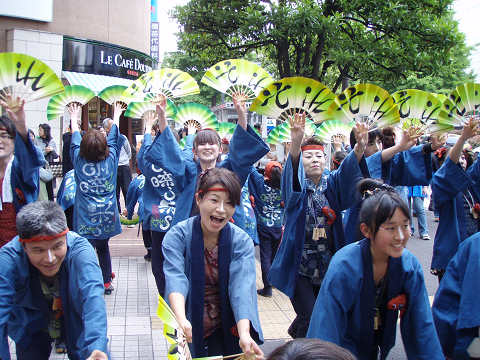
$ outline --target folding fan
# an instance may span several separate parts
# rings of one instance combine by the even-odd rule
[[[229,122],[220,122],[222,123],[218,123],[217,131],[221,139],[227,138],[226,139],[230,140],[233,135],[234,132],[236,127],[236,124]]]
[[[444,127],[442,131],[446,131],[461,127],[472,117],[479,119],[480,111],[480,84],[470,83],[466,83],[459,86],[453,91],[450,94],[443,103],[438,118],[438,123],[440,127]]]
[[[47,108],[47,119],[52,120],[64,114],[65,108],[68,104],[73,103],[78,103],[82,105],[82,106],[89,102],[95,95],[93,91],[86,87],[79,85],[74,85],[70,86],[65,86],[65,91],[52,97],[49,102]]]
[[[130,85],[123,94],[125,97],[130,98],[134,101],[149,101],[158,102],[165,98],[176,98],[200,93],[198,85],[194,78],[187,73],[176,69],[167,68],[163,68],[158,70],[154,70],[144,74]]]
[[[398,106],[400,118],[400,125],[403,130],[408,132],[411,137],[417,137],[422,135],[426,132],[428,132],[430,126],[436,124],[438,121],[438,115],[442,104],[439,99],[432,94],[424,91],[413,89],[407,89],[393,93],[392,96]]]
[[[337,96],[327,110],[327,118],[332,119],[339,120],[346,123],[361,121],[366,122],[370,130],[394,125],[400,121],[400,117],[397,106],[393,99],[387,91],[374,84],[358,84],[348,88],[342,93]]]
[[[268,135],[272,134],[271,141],[278,141],[270,144],[275,144],[282,143],[291,142],[291,127],[288,121],[280,124],[275,127]],[[317,128],[312,120],[306,118],[305,125],[305,137],[312,137],[315,133]],[[274,135],[271,133],[275,131]],[[268,136],[267,141],[268,143]]]
[[[186,137],[183,137],[179,142],[179,146],[181,150],[182,148],[182,151],[185,147],[186,143]]]
[[[103,89],[98,95],[99,99],[100,98],[109,104],[112,105],[117,102],[122,102],[126,104],[127,105],[130,103],[131,99],[124,96],[123,95],[124,91],[128,88],[126,86],[118,85],[113,85]]]
[[[28,55],[9,52],[0,53],[0,100],[6,102],[8,107],[16,112],[20,104],[15,100],[18,97],[26,102],[29,102],[60,93],[64,90],[64,86],[53,70],[40,60]]]
[[[447,96],[443,94],[439,93],[430,93],[434,96],[442,103],[447,99]]]
[[[249,110],[259,114],[287,121],[288,117],[292,116],[296,113],[305,112],[308,118],[312,120],[316,123],[326,120],[326,110],[332,102],[335,96],[325,85],[315,80],[302,77],[289,77],[273,82],[266,86],[254,100]]]
[[[124,114],[124,116],[132,118],[137,118],[139,119],[144,117],[148,111],[155,112],[156,110],[156,104],[152,102],[144,101],[146,102],[131,102],[128,106]],[[177,108],[171,99],[167,99],[167,104],[165,109],[167,118],[174,118],[177,112]]]
[[[281,143],[280,139],[278,135],[278,130],[276,127],[271,130],[270,131],[267,136],[266,142],[271,145],[277,145]]]
[[[314,135],[319,137],[324,143],[328,143],[332,142],[332,136],[340,136],[345,139],[348,140],[352,129],[354,125],[354,122],[347,123],[337,120],[328,120],[319,125]]]
[[[180,105],[177,109],[177,113],[174,119],[176,123],[182,124],[185,127],[189,128],[194,127],[198,130],[205,128],[210,128],[214,129],[218,127],[217,119],[214,113],[206,106],[201,104],[195,103],[187,103]]]
[[[261,67],[253,62],[241,59],[229,59],[217,63],[207,70],[201,80],[201,82],[213,88],[234,98],[245,101],[254,99],[264,87],[271,83],[274,79]]]

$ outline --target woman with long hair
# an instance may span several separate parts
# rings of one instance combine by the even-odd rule
[[[51,135],[51,126],[45,123],[39,125],[38,136],[35,140],[35,145],[41,150],[45,157],[45,161],[49,164],[59,157],[57,153],[57,148],[56,144]],[[55,178],[54,178],[49,181],[45,182],[46,187],[48,196],[48,200],[53,201],[54,198]]]

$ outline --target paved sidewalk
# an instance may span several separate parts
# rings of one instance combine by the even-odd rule
[[[157,292],[154,278],[151,271],[151,263],[144,260],[143,256],[145,252],[142,240],[136,238],[137,228],[125,228],[121,235],[111,239],[110,244],[112,256],[112,267],[116,277],[113,282],[115,289],[110,296],[105,296],[108,321],[109,348],[112,360],[132,360],[137,359],[148,360],[167,359],[167,344],[163,334],[162,322],[156,317],[157,301]],[[287,297],[275,289],[272,298],[265,298],[258,295],[258,304],[263,333],[266,341],[262,347],[267,354],[288,339],[287,329],[294,316],[294,312]],[[260,266],[257,259],[257,288],[262,288]],[[50,359],[68,359],[66,355],[55,355]],[[11,344],[12,359],[15,359],[14,352],[14,344]],[[125,256],[126,252],[133,256]]]

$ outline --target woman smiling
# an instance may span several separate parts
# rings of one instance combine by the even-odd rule
[[[256,342],[263,342],[258,315],[255,278],[254,248],[251,240],[245,232],[230,222],[236,207],[240,202],[241,187],[235,174],[224,168],[215,168],[209,170],[201,177],[195,199],[200,215],[181,222],[170,229],[163,242],[164,270],[166,281],[165,294],[188,341],[193,342],[191,349],[193,357],[236,354],[241,351],[262,357],[263,354]]]

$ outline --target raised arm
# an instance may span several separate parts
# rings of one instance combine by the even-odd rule
[[[463,128],[462,133],[455,144],[450,151],[448,155],[453,163],[458,164],[461,155],[463,150],[464,145],[467,140],[475,135],[479,130],[479,124],[472,119],[471,118]]]
[[[299,114],[295,113],[294,117],[289,117],[290,126],[291,130],[291,145],[289,154],[292,163],[293,175],[293,191],[301,191],[301,185],[298,180],[298,170],[301,150],[301,146],[303,139],[305,131],[305,122],[306,114],[304,113]]]
[[[241,126],[244,130],[247,130],[247,111],[245,102],[234,97],[233,100],[234,106],[237,112],[238,118],[237,126]]]
[[[14,123],[16,128],[17,134],[22,138],[25,143],[27,143],[28,137],[28,129],[26,123],[24,108],[25,100],[20,100],[22,99],[18,98],[14,102],[19,103],[19,107],[16,109],[10,109],[5,101],[0,101],[0,105],[6,108],[7,113],[10,118]],[[12,96],[6,97],[9,99],[8,103],[12,103]]]

